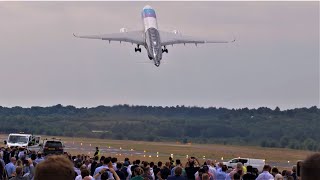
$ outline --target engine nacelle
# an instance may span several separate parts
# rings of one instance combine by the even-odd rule
[[[177,34],[181,34],[180,31],[176,30],[173,30],[172,33]]]
[[[129,31],[125,28],[121,28],[120,31],[121,33],[125,33]]]

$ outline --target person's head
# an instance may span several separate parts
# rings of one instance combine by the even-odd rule
[[[82,179],[84,180],[91,180],[93,179],[89,176],[87,176]]]
[[[203,168],[206,174],[207,172],[208,174],[209,169],[210,168],[206,165],[204,166],[203,167]]]
[[[182,172],[182,168],[179,166],[177,166],[174,171],[174,172],[176,176],[181,176]]]
[[[34,180],[54,180],[59,179],[70,180],[74,180],[75,178],[75,173],[74,171],[72,162],[64,156],[62,155],[52,155],[47,157],[44,161],[36,165]]]
[[[121,169],[122,167],[122,163],[118,162],[116,165],[117,170],[118,169]]]
[[[171,163],[170,162],[166,162],[165,165],[166,167],[170,167]]]
[[[105,180],[109,179],[109,174],[107,170],[106,172],[102,173],[101,176],[101,180]]]
[[[250,165],[247,166],[247,171],[248,173],[252,173],[253,167]]]
[[[23,164],[22,160],[18,159],[18,160],[14,162],[16,162],[15,165],[18,166],[23,166]],[[12,162],[12,161],[11,160],[11,162]]]
[[[200,179],[205,180],[209,180],[210,178],[208,174],[207,173],[203,173],[202,176],[202,178]]]
[[[21,166],[17,166],[16,169],[16,175],[18,176],[22,176],[23,174],[23,167]]]
[[[271,170],[271,169],[270,165],[266,164],[265,166],[264,164],[263,171],[265,171],[270,172]]]
[[[14,164],[16,162],[16,158],[15,157],[11,157],[10,162]]]
[[[137,176],[144,174],[143,173],[143,169],[140,167],[136,167],[134,170],[134,174]]]
[[[288,170],[283,170],[281,174],[283,175],[281,176],[285,176],[286,175],[286,171]]]
[[[105,156],[101,156],[100,161],[102,164],[103,162],[106,157]]]
[[[98,155],[97,157],[96,155],[94,158],[95,161],[98,161],[99,159]]]
[[[296,173],[297,170],[297,166],[295,165],[293,165],[292,170],[293,173]]]
[[[239,173],[235,173],[233,176],[233,180],[240,180],[241,176]]]
[[[137,165],[139,165],[141,161],[139,159],[135,161]]]
[[[207,165],[211,166],[212,162],[212,160],[211,159],[207,159],[206,161],[206,165]]]
[[[279,174],[279,172],[278,168],[274,167],[273,167],[271,171],[271,173],[275,176],[277,174]]]
[[[150,164],[149,164],[152,169],[154,166],[154,162],[150,162]]]
[[[228,170],[228,167],[225,165],[222,165],[221,169],[224,173],[225,172]]]
[[[301,168],[301,180],[310,180],[315,179],[315,177],[319,178],[320,176],[320,165],[319,167],[320,161],[320,153],[314,153],[306,158],[302,163]]]
[[[114,163],[118,162],[117,161],[117,159],[118,158],[115,157],[111,158],[111,162]]]
[[[90,175],[89,170],[87,169],[82,169],[81,172],[81,177],[83,178]]]
[[[96,147],[96,151],[100,150],[98,149],[100,148]]]
[[[236,166],[236,169],[239,170],[243,170],[243,164],[240,162],[238,162]]]
[[[276,174],[274,180],[284,180],[282,175],[280,174]]]
[[[150,164],[146,161],[143,162],[143,167],[146,167]]]
[[[176,165],[180,165],[181,163],[180,159],[176,159]]]
[[[162,162],[160,161],[157,163],[159,168],[161,168],[162,164]]]
[[[202,168],[204,167],[200,167],[200,169],[198,171],[199,177],[203,177],[202,176],[205,172],[206,171]]]
[[[148,165],[147,167],[143,167],[144,174],[148,174],[149,176],[150,172],[150,167]]]
[[[108,165],[109,164],[111,160],[109,158],[105,158],[103,162],[104,165]]]

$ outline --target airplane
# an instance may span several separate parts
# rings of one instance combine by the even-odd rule
[[[154,61],[154,65],[158,67],[160,66],[160,62],[162,59],[162,53],[168,53],[167,46],[177,44],[193,44],[218,43],[224,43],[235,42],[235,38],[231,41],[223,40],[206,40],[201,38],[197,38],[189,36],[183,35],[179,32],[175,30],[173,32],[169,32],[158,30],[158,26],[156,14],[154,9],[151,6],[147,5],[142,9],[142,17],[144,28],[144,30],[136,31],[127,31],[127,29],[123,28],[120,29],[120,33],[116,33],[100,35],[80,35],[72,34],[78,38],[97,39],[109,41],[109,43],[112,41],[126,42],[136,44],[135,52],[141,52],[140,46],[142,46],[146,49],[149,59]]]

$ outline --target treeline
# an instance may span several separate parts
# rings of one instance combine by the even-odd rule
[[[251,109],[245,108],[239,109],[188,107],[181,106],[171,107],[135,106],[124,105],[108,106],[100,106],[93,108],[77,108],[73,106],[63,106],[59,104],[51,107],[33,107],[29,108],[15,107],[9,108],[0,106],[0,133],[6,133],[21,132],[37,134],[61,136],[106,138],[154,141],[179,141],[183,143],[193,142],[200,143],[217,143],[221,144],[254,145],[266,147],[283,147],[295,149],[305,149],[315,151],[320,150],[320,110],[315,106],[308,108],[299,108],[281,111],[278,107],[274,109],[263,107],[256,109]]]

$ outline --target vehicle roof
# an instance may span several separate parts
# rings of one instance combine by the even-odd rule
[[[262,159],[248,158],[238,157],[236,158],[231,158],[234,159],[244,159],[257,160],[264,160],[266,159]]]
[[[19,133],[10,133],[9,136],[11,135],[18,136],[31,136],[31,134],[27,134]]]
[[[55,138],[47,139],[48,138],[44,139],[44,142],[53,141],[58,142],[62,142],[61,139],[57,139]]]

